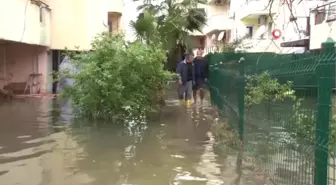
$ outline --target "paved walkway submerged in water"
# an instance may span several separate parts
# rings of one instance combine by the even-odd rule
[[[140,123],[130,122],[125,126],[113,124],[86,124],[82,122],[71,123],[71,113],[58,102],[44,99],[38,100],[15,101],[6,103],[0,106],[0,115],[1,119],[0,128],[0,184],[7,185],[124,185],[159,185],[170,184],[177,185],[181,184],[196,185],[202,184],[207,185],[236,184],[263,184],[254,179],[252,171],[244,170],[238,173],[236,164],[237,158],[237,151],[230,151],[225,155],[217,155],[214,147],[216,140],[211,131],[210,127],[216,114],[206,101],[202,107],[198,105],[188,109],[180,106],[175,98],[175,91],[171,91],[167,96],[166,105],[158,116],[147,123]]]

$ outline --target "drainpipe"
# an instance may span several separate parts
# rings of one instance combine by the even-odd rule
[[[6,72],[7,72],[6,69],[7,65],[6,67],[6,45],[4,45],[3,50],[3,74],[4,72],[3,76],[5,83],[6,86],[6,75],[7,77]]]
[[[36,60],[36,73],[39,73],[39,47],[37,47]]]

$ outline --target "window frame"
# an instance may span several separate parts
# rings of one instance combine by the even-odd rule
[[[326,18],[326,22],[332,22],[336,20],[336,2],[331,2],[333,3],[330,3],[328,7],[328,11],[325,20]]]

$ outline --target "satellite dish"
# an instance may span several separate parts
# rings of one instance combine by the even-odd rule
[[[223,39],[225,32],[223,31],[221,32],[220,33],[218,36],[217,40],[220,41]]]
[[[213,34],[211,38],[211,40],[215,40],[216,38],[216,34]]]

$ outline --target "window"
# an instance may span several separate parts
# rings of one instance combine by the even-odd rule
[[[246,26],[246,33],[250,39],[251,38],[253,37],[253,26]]]
[[[200,46],[203,47],[204,47],[205,43],[205,38],[200,38]]]
[[[40,23],[44,23],[43,10],[43,9],[41,6],[39,9],[39,17]]]
[[[336,11],[335,13],[336,9],[336,3],[334,2],[329,4],[327,19],[327,22],[335,21],[336,19]]]
[[[112,13],[108,13],[108,19],[107,21],[108,25],[108,29],[110,33],[115,33],[119,31],[119,27],[120,17],[118,14]]]
[[[320,24],[325,20],[326,16],[325,10],[324,8],[320,10],[318,10],[315,14],[315,25]]]

